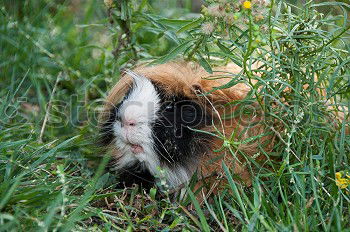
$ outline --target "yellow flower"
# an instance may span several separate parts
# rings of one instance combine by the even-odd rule
[[[243,4],[243,8],[247,9],[251,9],[252,6],[251,1],[244,1]]]
[[[344,178],[342,178],[342,172],[338,172],[336,173],[335,174],[335,181],[337,186],[342,189],[347,188],[350,184],[350,176],[348,174],[344,174]]]
[[[340,179],[342,175],[340,174],[342,173],[339,172],[335,173],[335,175],[336,179]]]

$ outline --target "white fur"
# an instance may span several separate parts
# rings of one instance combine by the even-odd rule
[[[156,113],[160,107],[160,99],[152,83],[146,78],[129,71],[128,74],[134,79],[134,85],[132,90],[127,99],[122,104],[119,109],[119,113],[121,120],[116,122],[113,127],[116,138],[116,146],[122,155],[118,161],[117,166],[117,170],[131,165],[137,161],[137,160],[143,162],[153,175],[156,174],[157,167],[159,167],[160,162],[156,154],[153,149],[153,144],[151,124],[157,118]],[[131,150],[130,143],[141,145],[143,149],[143,153],[134,154]],[[126,121],[134,121],[136,126],[130,127],[122,126],[122,122]]]
[[[152,134],[151,123],[157,119],[157,113],[160,108],[160,98],[156,90],[151,82],[146,77],[140,76],[130,70],[126,73],[133,78],[134,82],[133,88],[127,99],[125,99],[119,109],[119,114],[122,121],[116,121],[113,127],[115,136],[116,136],[115,144],[121,155],[116,166],[117,170],[123,168],[130,166],[138,161],[144,162],[145,165],[152,175],[156,176],[160,176],[159,169],[164,170],[168,185],[172,188],[176,187],[190,180],[191,174],[186,171],[184,167],[178,167],[174,170],[172,170],[167,167],[160,167],[160,161],[154,149],[154,142],[152,138]],[[141,145],[143,149],[143,153],[134,154],[131,150],[130,143]],[[135,121],[135,126],[131,127],[122,126],[122,122],[126,121]]]
[[[176,187],[184,183],[190,182],[189,181],[190,179],[192,174],[188,172],[185,168],[181,167],[177,167],[173,170],[168,169],[170,168],[166,168],[166,176],[168,183],[168,185],[172,188]]]

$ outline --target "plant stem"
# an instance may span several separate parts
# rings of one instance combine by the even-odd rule
[[[319,48],[312,51],[303,55],[302,58],[307,57],[321,51],[324,48],[332,43],[339,38],[346,32],[350,29],[350,25],[347,27],[336,36],[329,41],[325,44]]]
[[[271,21],[272,15],[272,11],[274,4],[274,0],[271,0],[271,3],[269,13],[268,19],[269,31],[269,39],[271,51],[272,52],[274,51],[273,46],[273,44],[272,39],[273,41],[272,34],[272,28]]]
[[[254,94],[261,108],[265,111],[265,107],[262,103],[261,100],[258,95],[256,89],[257,88],[255,84],[253,84],[252,79],[254,78],[254,74],[252,73],[251,69],[248,69],[247,64],[247,62],[249,58],[253,52],[254,51],[254,47],[252,47],[253,33],[252,34],[253,28],[253,24],[252,26],[253,19],[250,11],[249,13],[249,34],[248,45],[246,53],[244,54],[243,61],[243,65],[244,73],[247,75],[248,79],[249,85],[253,88]]]
[[[197,51],[199,47],[202,43],[204,40],[205,36],[202,36],[197,42],[192,50],[189,54],[186,60],[191,60],[191,59],[196,51]]]

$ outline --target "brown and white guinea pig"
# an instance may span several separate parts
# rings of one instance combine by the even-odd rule
[[[241,117],[223,119],[221,115],[230,114],[238,110],[239,106],[227,104],[245,98],[250,89],[245,84],[239,83],[228,89],[215,88],[221,86],[232,79],[232,73],[237,74],[242,70],[234,65],[218,68],[221,72],[216,72],[215,76],[227,76],[227,72],[231,73],[230,78],[209,78],[210,74],[196,64],[183,62],[175,62],[153,66],[142,66],[131,71],[127,71],[109,93],[100,118],[101,134],[103,146],[108,148],[115,160],[114,166],[124,186],[129,186],[133,184],[140,184],[145,188],[151,187],[159,177],[165,178],[170,189],[174,189],[189,182],[194,173],[198,173],[199,180],[208,178],[217,181],[222,171],[221,163],[223,159],[229,167],[235,165],[235,171],[245,183],[249,185],[250,179],[248,171],[237,159],[242,159],[238,154],[236,158],[223,145],[222,136],[242,140],[264,133],[264,126],[256,122],[261,119],[261,115],[255,111],[255,115],[247,120]],[[274,136],[266,135],[251,143],[238,145],[238,149],[249,155],[256,153],[258,145],[270,149]],[[258,108],[253,102],[249,107]],[[213,151],[220,148],[220,152]]]

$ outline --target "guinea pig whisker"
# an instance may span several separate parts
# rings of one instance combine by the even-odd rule
[[[112,129],[108,130],[100,131],[99,134],[103,136],[106,135],[110,134],[114,134],[114,129]]]
[[[159,147],[158,149],[155,145],[155,150],[159,152],[157,153],[160,154],[165,160],[171,164],[171,163],[175,163],[174,159],[172,158],[168,151],[165,151],[168,153],[171,160],[171,161],[164,155],[163,155],[159,149]]]
[[[209,104],[214,111],[214,112],[217,116],[219,120],[220,124],[220,126],[222,127],[222,131],[224,135],[225,133],[224,125],[222,119],[222,118],[220,114],[212,102],[207,96],[203,95],[203,96],[205,99]]]
[[[171,160],[171,161],[161,153],[161,152],[157,147],[156,145],[155,148],[161,156],[165,159],[170,163],[173,163],[171,162],[175,163],[175,160],[173,159],[168,151],[164,145],[159,139],[157,136],[156,137],[152,131],[152,133],[154,138],[156,138],[164,149],[169,156]]]
[[[175,161],[170,154],[163,144],[160,142],[158,138],[157,138],[161,145],[169,156],[169,157],[171,160],[171,161],[164,155],[162,153],[157,146],[155,146],[156,152],[157,150],[159,154],[166,160],[171,164],[171,163],[175,163]]]

